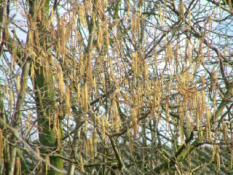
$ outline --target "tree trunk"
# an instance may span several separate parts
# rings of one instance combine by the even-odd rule
[[[54,86],[53,75],[51,71],[48,67],[49,63],[45,65],[37,63],[35,67],[31,67],[33,68],[35,73],[34,78],[34,87],[36,99],[37,114],[38,118],[39,130],[39,139],[42,146],[40,149],[42,156],[49,156],[50,163],[55,166],[59,169],[63,170],[63,160],[56,154],[63,155],[63,150],[60,146],[60,141],[63,136],[63,129],[61,123],[61,118],[58,117],[55,110],[55,91]],[[37,16],[38,12],[36,13],[35,7],[38,7],[37,1],[30,0],[29,3],[30,7],[29,12],[34,20],[36,21],[39,35],[40,41],[39,41],[41,48],[44,48],[46,53],[50,52],[47,46],[50,41],[46,36],[46,32],[44,29],[43,23],[48,20],[49,16],[49,6],[50,0],[44,0],[43,4],[43,8],[40,9],[41,11],[42,20]],[[43,169],[44,173],[46,172],[51,175],[60,175],[64,173],[58,172],[51,168],[47,169],[47,165],[46,168]],[[44,62],[48,61],[48,58],[42,58]],[[36,59],[41,59],[40,57]],[[36,38],[33,39],[36,41]]]

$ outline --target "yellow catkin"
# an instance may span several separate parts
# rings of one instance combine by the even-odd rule
[[[57,139],[57,149],[60,149],[61,145],[61,133],[59,124],[58,123],[58,128],[56,133]]]
[[[86,117],[85,122],[85,133],[87,133],[88,129],[88,119]]]
[[[134,148],[133,149],[132,135],[131,131],[128,127],[127,129],[127,133],[129,140],[129,146],[130,154],[132,155]]]
[[[21,88],[20,77],[21,76],[17,75],[17,81],[16,85],[17,91],[20,91]]]
[[[202,87],[203,86],[205,85],[205,77],[201,76]]]
[[[29,34],[28,41],[28,45],[30,49],[31,52],[33,50],[31,50],[34,44],[34,40],[33,42],[34,38],[33,40],[34,36],[33,38],[34,32],[30,31]]]
[[[206,122],[207,134],[210,142],[212,142],[212,134],[210,126],[211,127],[210,125],[210,121],[211,113],[209,109],[207,109],[206,114]]]
[[[90,155],[91,159],[94,159],[94,149],[93,140],[91,139],[89,140],[90,144],[89,142],[90,148]]]
[[[34,36],[35,39],[35,44],[38,49],[39,47],[40,49],[41,45],[40,35],[37,28],[35,26],[34,28],[36,29],[32,29],[36,31],[34,32],[35,38]],[[50,31],[53,33],[52,31],[54,30]],[[34,23],[34,22],[33,21],[33,23]]]
[[[102,85],[104,88],[105,94],[107,90],[106,88],[106,84],[105,79],[106,78],[102,77]]]
[[[94,76],[93,83],[94,92],[98,92],[97,91],[96,78]]]
[[[77,102],[80,103],[81,102],[80,97],[80,85],[78,83],[77,88]]]
[[[166,62],[169,62],[171,65],[171,62],[173,58],[173,48],[169,45],[167,45],[166,59]]]
[[[52,24],[53,24],[54,20],[55,22],[54,15],[54,11],[52,7],[50,15],[50,19],[49,23]]]
[[[231,170],[233,166],[233,149],[231,149],[231,151],[230,164],[229,169]]]
[[[110,75],[112,78],[113,74],[113,66],[112,59],[108,62],[110,62]]]
[[[102,119],[102,138],[105,143],[106,141],[105,128],[105,116],[103,116]]]
[[[116,123],[113,122],[115,122],[114,115],[114,111],[112,110],[110,110],[110,115],[111,125],[114,126],[115,130],[116,128]]]
[[[59,81],[58,85],[59,91],[60,95],[59,93],[60,97],[62,97],[64,93],[64,86],[63,81],[64,83],[63,72],[61,68],[59,70]]]
[[[4,159],[3,155],[4,155],[3,151],[4,143],[4,139],[2,129],[0,129],[0,163],[4,163]]]
[[[82,88],[82,97],[81,106],[84,111],[86,111],[86,99],[87,101],[86,97],[85,88],[86,87]]]
[[[91,59],[91,55],[89,52],[88,57],[88,71],[89,69],[88,73],[89,83],[92,88],[93,82],[92,69]]]
[[[105,29],[106,43],[106,49],[108,50],[110,43],[109,38],[108,25],[109,24],[105,23]]]
[[[202,127],[199,128],[198,137],[201,142],[203,138],[203,132]]]
[[[85,139],[84,144],[86,155],[88,158],[90,155],[90,147],[89,142],[90,141],[86,140]]]
[[[51,130],[51,118],[53,118],[49,115],[48,114],[49,118],[48,116],[49,122],[49,130]],[[53,129],[54,129],[54,128],[53,127]]]
[[[191,25],[191,12],[190,10],[188,14],[189,22],[188,20],[189,27],[190,29]]]
[[[64,18],[61,19],[60,28],[60,32],[61,36],[60,40],[61,50],[62,53],[61,53],[63,56],[63,63],[64,61],[65,55],[64,57],[65,53],[65,49],[66,51],[65,46],[66,41],[65,38],[65,22]]]
[[[154,29],[154,36],[157,36],[157,26],[155,24]]]
[[[39,20],[40,22],[42,20],[41,7],[40,7],[36,9],[37,13],[37,17]],[[41,6],[43,6],[42,4]]]
[[[30,68],[31,72],[31,78],[34,79],[35,71],[35,66],[33,62],[31,64],[31,70]]]
[[[16,160],[16,175],[18,175],[22,174],[21,171],[21,164],[20,157],[17,157]]]
[[[146,62],[144,65],[144,74],[145,80],[148,80],[148,66]]]
[[[98,18],[99,27],[98,30],[97,45],[100,50],[104,44],[104,41],[103,28],[102,29],[103,25],[102,22],[100,18]]]
[[[85,84],[84,97],[85,95],[85,111],[89,110],[88,109],[88,105],[89,107],[88,103],[89,99],[88,90],[88,86],[89,85]]]
[[[85,6],[81,5],[80,7],[79,5],[79,9],[78,12],[79,18],[83,26],[83,27],[87,27],[86,17],[85,12]]]
[[[223,121],[223,134],[225,142],[227,142],[228,138],[228,127],[227,123]]]
[[[200,109],[201,111],[200,106],[200,97],[198,96],[196,101],[197,105],[196,114],[196,123],[197,131],[199,131],[199,127],[200,117]]]
[[[191,120],[189,114],[187,114],[186,117],[186,130],[188,137],[190,136],[192,128],[192,125]]]
[[[179,125],[180,137],[181,144],[185,143],[184,142],[184,137],[183,126],[183,122],[181,121],[179,121]]]
[[[142,5],[140,5],[139,8],[139,14],[141,17],[142,13]]]
[[[81,172],[82,172],[86,171],[84,169],[84,164],[82,154],[80,154],[80,162]]]
[[[116,131],[119,132],[121,125],[121,120],[119,116],[120,115],[116,115]]]
[[[212,24],[212,16],[210,16],[209,19],[209,29],[211,33],[213,28],[212,26],[213,22]],[[213,14],[213,16],[214,16],[214,15]]]
[[[66,105],[65,108],[65,112],[66,114],[70,114],[71,106],[71,105],[70,90],[68,86],[66,86],[65,101]]]
[[[37,159],[38,160],[39,160],[40,152],[40,151],[39,147],[36,147]]]
[[[55,106],[56,110],[57,108],[58,113],[55,114],[53,120],[53,127],[55,128],[59,128],[59,119],[58,121],[59,116],[64,116],[64,111],[63,106],[57,106],[57,103]]]
[[[82,80],[82,77],[85,71],[85,67],[83,61],[84,63],[83,59],[84,57],[82,52],[80,56],[79,67],[80,73],[80,77]]]
[[[211,161],[215,161],[214,160],[216,153],[216,148],[217,150],[216,145],[214,145],[213,148],[212,156]]]
[[[115,128],[118,133],[119,131],[119,130],[121,126],[121,121],[119,116],[117,104],[114,98],[113,103],[113,108],[115,120]]]
[[[179,20],[183,20],[184,18],[184,2],[182,0],[180,1],[179,10]]]
[[[97,133],[95,128],[92,135],[92,141],[93,139],[92,143],[93,141],[93,153],[95,154],[97,150]]]
[[[169,107],[167,103],[166,105],[166,116],[167,122],[169,119]]]
[[[230,11],[232,11],[232,1],[230,0],[228,0]]]
[[[138,66],[137,63],[138,65],[137,60],[137,53],[135,52],[133,53],[132,54],[132,67],[135,77],[137,74],[137,73],[138,69],[137,71]]]
[[[99,113],[96,118],[97,123],[98,125],[96,126],[100,127],[101,126],[100,119]]]
[[[111,125],[110,124],[106,116],[105,121],[105,126],[106,130],[110,128]]]
[[[136,32],[135,30],[137,37],[139,34],[140,30],[140,26],[141,22],[140,24],[141,19],[138,13],[136,13],[135,16],[135,26]]]
[[[159,19],[159,25],[163,24],[162,23],[162,9],[160,5],[159,10],[159,15],[158,13]]]
[[[214,90],[217,82],[218,81],[217,74],[216,70],[214,70],[212,71],[211,82],[212,83],[211,86],[212,90]]]
[[[220,156],[218,151],[216,154],[217,167],[219,171],[220,170],[220,166],[221,162],[220,161]]]
[[[136,139],[137,129],[137,112],[135,108],[131,108],[131,116],[132,126],[134,131],[134,135]]]
[[[45,60],[45,79],[46,83],[49,83],[50,80],[49,77],[50,72],[49,67],[50,67],[49,64],[47,57],[48,57],[46,53],[45,55],[46,59]],[[48,87],[50,87],[49,85]]]
[[[216,105],[216,99],[214,98],[213,104],[214,108],[213,116],[213,120],[214,122],[216,118],[215,117]]]
[[[205,92],[206,91],[202,90],[202,110],[205,110],[206,109],[205,96]]]
[[[9,39],[9,34],[8,30],[9,32],[8,27],[8,23],[5,23],[3,27],[4,27],[5,37],[5,41],[8,41]],[[4,15],[4,21],[8,21],[8,15]]]
[[[50,165],[50,159],[48,155],[45,156],[46,166],[46,174],[48,174],[48,170],[50,169],[49,163]]]
[[[9,104],[11,108],[13,105],[14,96],[13,91],[10,91],[10,99],[9,103],[11,104]]]

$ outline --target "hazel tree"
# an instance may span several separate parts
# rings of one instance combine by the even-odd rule
[[[233,157],[233,61],[232,56],[233,18],[232,1],[201,0],[156,0],[152,1],[142,0],[135,1],[125,0],[94,0],[78,1],[36,0],[18,1],[0,0],[0,157],[0,173],[9,175],[18,174],[70,174],[126,174],[223,174],[232,173]]]

